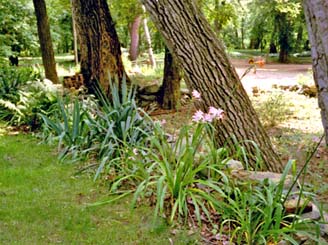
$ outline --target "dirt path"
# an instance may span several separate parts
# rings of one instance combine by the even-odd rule
[[[260,89],[266,90],[270,90],[273,84],[282,85],[293,85],[297,84],[302,76],[304,76],[309,80],[313,81],[311,71],[311,64],[282,64],[270,63],[265,65],[262,67],[257,67],[255,74],[252,69],[242,80],[243,85],[248,92],[250,91],[252,87],[256,86]],[[236,68],[238,75],[241,76],[249,66],[247,60],[232,60],[233,64]]]

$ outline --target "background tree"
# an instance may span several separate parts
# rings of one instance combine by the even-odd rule
[[[130,39],[129,58],[132,63],[132,65],[136,65],[136,61],[138,57],[139,53],[139,49],[138,51],[139,45],[139,28],[142,20],[142,16],[141,15],[137,15],[129,25]]]
[[[110,91],[109,82],[110,76],[121,81],[125,78],[128,79],[125,72],[121,56],[121,49],[119,40],[115,29],[115,25],[111,17],[109,9],[106,0],[72,0],[74,18],[76,22],[77,32],[79,37],[81,56],[81,73],[83,74],[86,86],[89,88],[90,92],[94,92],[95,81],[98,81],[108,96]]]
[[[33,0],[37,22],[38,34],[40,42],[41,51],[43,64],[44,65],[45,73],[45,77],[52,81],[54,83],[59,83],[58,77],[57,74],[53,48],[52,43],[49,24],[47,14],[45,1],[43,0]]]
[[[182,76],[181,75],[181,70],[176,60],[167,47],[165,50],[164,66],[164,70],[163,83],[160,90],[159,97],[159,101],[163,109],[177,109],[179,105],[180,101],[180,84]]]
[[[250,141],[255,142],[261,151],[263,159],[263,168],[269,169],[275,171],[280,171],[282,167],[279,157],[274,151],[269,138],[265,132],[241,83],[235,70],[232,66],[225,52],[222,44],[217,38],[197,6],[194,0],[190,1],[186,1],[182,4],[180,0],[142,0],[151,17],[163,36],[169,48],[176,56],[184,72],[185,80],[190,88],[198,90],[202,95],[202,101],[196,106],[206,112],[210,106],[222,108],[225,112],[225,119],[216,125],[216,139],[218,146],[228,146],[232,151],[236,151],[236,142],[244,147],[248,154],[248,163],[254,167],[258,154],[257,149]]]
[[[304,0],[303,3],[304,11],[308,28],[309,39],[311,44],[311,49],[313,65],[313,71],[314,79],[318,92],[318,96],[319,106],[321,110],[321,116],[325,134],[325,141],[328,146],[328,41],[328,2],[325,0]]]

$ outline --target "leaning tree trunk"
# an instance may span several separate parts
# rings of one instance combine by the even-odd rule
[[[170,50],[174,52],[184,72],[184,77],[189,87],[198,91],[202,94],[202,101],[197,106],[205,112],[211,106],[222,108],[225,112],[225,119],[220,123],[215,126],[217,134],[216,139],[218,146],[223,146],[228,147],[231,151],[236,151],[236,141],[245,148],[248,153],[248,160],[250,165],[254,167],[258,153],[252,142],[256,143],[262,154],[262,158],[263,168],[275,171],[281,171],[282,165],[278,156],[274,151],[269,138],[264,130],[248,97],[240,81],[236,72],[224,51],[224,46],[217,38],[197,6],[194,0],[187,1],[173,0],[141,0],[150,14],[155,24],[162,34]]]
[[[181,72],[179,66],[175,60],[173,56],[167,48],[165,48],[164,71],[163,83],[160,91],[159,100],[160,104],[163,109],[177,109],[179,105],[180,99],[180,90]]]
[[[109,82],[110,79],[117,79],[120,83],[124,78],[128,79],[126,75],[121,57],[121,52],[119,40],[115,28],[115,24],[112,19],[110,13],[106,0],[72,0],[73,10],[79,42],[80,42],[81,62],[81,72],[83,75],[85,84],[88,88],[90,93],[95,93],[94,89],[96,85],[96,81],[98,81],[102,87],[105,93],[109,96],[110,89]]]
[[[39,36],[41,52],[42,56],[42,61],[44,66],[45,72],[45,77],[50,80],[54,83],[59,83],[59,82],[56,70],[56,66],[53,48],[50,32],[50,28],[48,20],[45,1],[43,0],[33,0],[37,22],[38,36]]]
[[[311,48],[314,80],[318,91],[318,98],[319,106],[321,110],[321,114],[322,122],[324,128],[326,145],[328,145],[328,41],[328,2],[325,0],[304,0],[303,4],[308,30],[309,39],[311,44]]]

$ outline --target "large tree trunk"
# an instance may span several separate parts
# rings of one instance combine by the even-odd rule
[[[139,28],[141,23],[142,17],[141,15],[137,15],[139,16],[135,17],[131,25],[130,26],[130,41],[131,39],[129,53],[129,58],[132,63],[132,65],[136,65],[136,61],[138,57],[139,51],[138,53],[139,43]]]
[[[305,15],[308,29],[309,39],[311,44],[311,48],[313,65],[313,69],[314,79],[318,92],[318,96],[319,106],[321,110],[322,123],[324,128],[326,145],[328,145],[328,41],[328,2],[325,0],[303,0],[304,11]]]
[[[50,28],[48,20],[45,1],[43,0],[33,0],[37,22],[38,35],[39,37],[42,59],[45,71],[45,77],[50,80],[54,83],[59,83],[59,82],[56,70],[56,66],[53,48],[50,32]]]
[[[179,66],[170,52],[168,48],[165,48],[164,71],[163,83],[160,91],[159,100],[160,104],[163,109],[177,109],[179,105],[180,99],[180,90],[181,72]]]
[[[157,27],[161,32],[170,50],[174,52],[184,72],[184,77],[189,87],[200,92],[202,96],[202,101],[196,106],[206,112],[210,106],[219,107],[225,111],[225,118],[222,122],[215,125],[217,134],[216,139],[218,146],[224,146],[235,152],[236,146],[235,138],[238,143],[244,147],[248,154],[248,160],[250,165],[255,167],[257,153],[257,149],[250,141],[255,142],[262,153],[263,168],[275,171],[281,171],[282,165],[278,156],[274,151],[269,138],[264,130],[248,97],[240,81],[236,72],[224,51],[224,46],[216,37],[205,18],[198,8],[194,0],[187,1],[173,0],[142,0]]]
[[[128,81],[122,62],[120,45],[113,21],[110,14],[106,0],[72,0],[73,10],[81,53],[81,72],[84,78],[84,82],[92,94],[94,91],[95,81],[98,81],[102,87],[105,93],[109,96],[110,89],[109,84],[110,76],[112,80],[117,79],[120,83],[125,77]]]

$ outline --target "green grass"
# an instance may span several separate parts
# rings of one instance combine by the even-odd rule
[[[110,205],[87,208],[85,204],[107,199],[107,188],[92,181],[92,176],[84,175],[75,176],[76,169],[74,165],[57,163],[57,157],[52,148],[48,146],[39,144],[33,136],[20,134],[15,136],[0,134],[0,244],[51,244],[55,243],[72,244],[169,244],[169,238],[173,240],[175,244],[194,244],[196,237],[187,237],[186,232],[181,232],[177,235],[172,235],[169,228],[163,220],[153,224],[153,208],[142,206],[131,212],[130,197]]]

